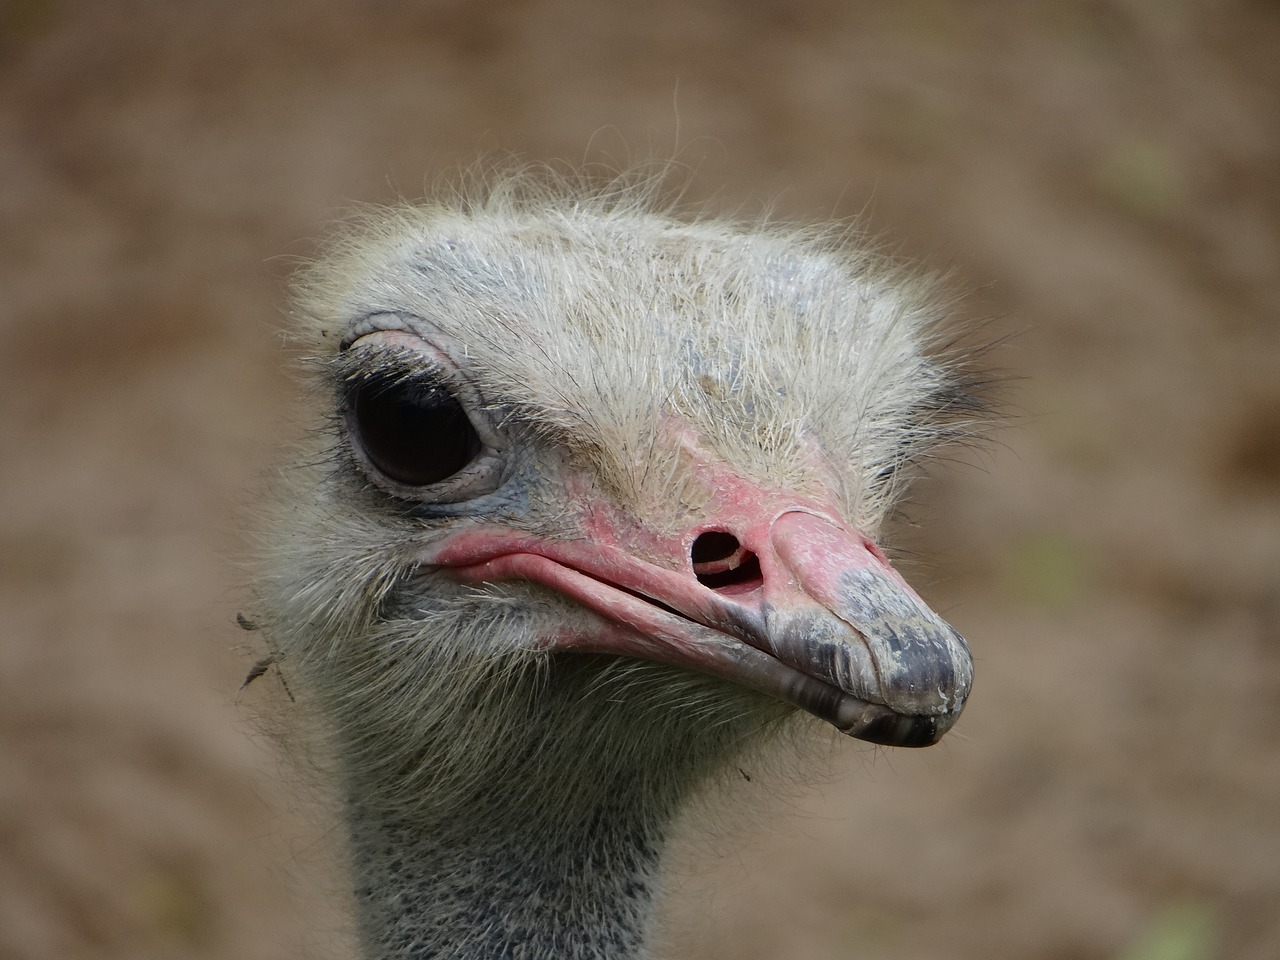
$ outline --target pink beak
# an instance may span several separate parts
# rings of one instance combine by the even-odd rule
[[[637,549],[624,549],[622,536],[573,541],[547,540],[495,528],[456,533],[421,559],[469,582],[524,579],[557,591],[599,615],[598,622],[564,630],[545,641],[551,649],[640,657],[703,672],[770,694],[827,721],[854,738],[900,747],[934,744],[956,722],[972,684],[972,660],[964,639],[925,605],[869,539],[840,525],[829,513],[798,504],[771,508],[768,497],[721,527],[712,525],[668,541],[648,538],[646,554],[662,541],[673,569],[636,558]]]

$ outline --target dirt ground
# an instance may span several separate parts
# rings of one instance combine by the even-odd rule
[[[956,734],[932,751],[886,753],[843,742],[811,787],[754,783],[733,800],[765,814],[680,847],[669,907],[669,960],[913,958],[1064,960],[1275,960],[1280,942],[1280,5],[1262,0],[992,0],[983,3],[760,0],[636,3],[541,0],[68,2],[7,0],[0,8],[0,950],[2,960],[246,960],[347,955],[331,824],[301,800],[235,695],[254,654],[233,622],[243,598],[237,564],[258,478],[299,422],[278,334],[290,264],[350,201],[412,196],[478,155],[619,162],[673,154],[690,168],[689,198],[806,219],[858,216],[904,256],[949,271],[965,317],[989,319],[1007,416],[983,451],[961,452],[917,488],[898,542],[908,576],[969,638],[979,664],[975,692]]]

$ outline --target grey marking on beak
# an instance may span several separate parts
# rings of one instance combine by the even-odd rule
[[[972,659],[966,643],[959,633],[898,584],[874,570],[862,569],[843,573],[840,584],[840,608],[835,612],[864,636],[879,673],[881,701],[903,714],[933,714],[958,710],[967,696],[972,682]]]

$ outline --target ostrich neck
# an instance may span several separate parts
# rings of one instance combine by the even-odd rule
[[[411,711],[387,711],[406,699],[396,687],[372,697],[362,688],[361,712],[347,709],[355,694],[329,701],[348,806],[359,931],[369,960],[643,960],[667,835],[680,808],[785,711],[747,691],[646,661],[574,655],[539,662],[537,671],[484,673],[447,663],[423,680],[411,671],[389,672],[413,679]],[[470,685],[456,690],[456,677],[468,677]]]
[[[627,792],[619,789],[611,803],[567,815],[526,814],[518,801],[509,805],[492,796],[468,809],[431,815],[372,815],[357,799],[351,804],[352,842],[360,934],[368,956],[377,960],[473,960],[520,957],[524,960],[640,960],[648,955],[645,942],[657,886],[664,826],[655,827],[626,801]]]

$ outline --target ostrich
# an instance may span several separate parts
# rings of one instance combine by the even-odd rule
[[[305,713],[323,728],[343,803],[361,949],[368,958],[647,958],[664,844],[677,811],[805,714],[858,739],[897,747],[934,744],[955,722],[971,687],[972,665],[965,641],[922,602],[888,562],[876,538],[912,464],[973,409],[960,372],[925,352],[940,307],[930,290],[827,231],[678,217],[635,187],[583,192],[518,178],[485,191],[367,214],[336,239],[300,279],[295,331],[310,359],[303,373],[325,411],[307,447],[282,477],[259,606],[275,657]]]

